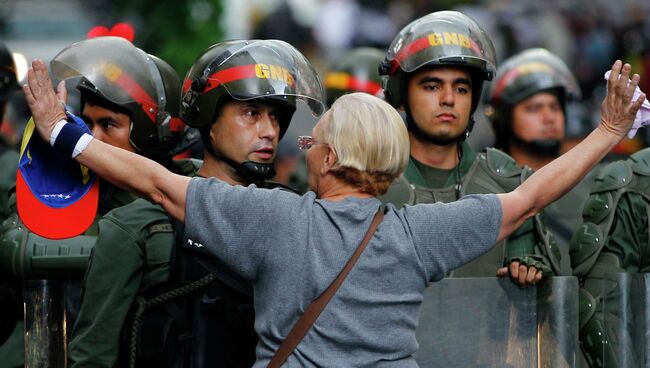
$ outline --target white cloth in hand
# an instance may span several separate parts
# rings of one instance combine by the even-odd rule
[[[638,129],[642,127],[650,124],[650,102],[646,97],[646,99],[638,111],[633,125],[627,134],[627,137],[631,139],[635,136]],[[632,98],[632,101],[636,101],[641,94],[643,93],[637,85]],[[604,78],[608,81],[611,70],[606,72]]]

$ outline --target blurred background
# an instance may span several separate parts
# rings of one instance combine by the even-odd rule
[[[135,45],[166,60],[183,76],[197,55],[209,46],[222,40],[241,38],[272,38],[284,40],[294,45],[308,57],[322,76],[327,69],[328,63],[350,47],[372,46],[385,50],[398,31],[409,22],[430,12],[449,9],[461,11],[475,18],[492,37],[500,60],[529,47],[545,47],[563,59],[577,76],[584,96],[581,102],[570,107],[567,131],[569,137],[581,137],[597,123],[599,116],[599,105],[605,90],[603,75],[617,57],[633,64],[634,72],[642,74],[641,89],[650,92],[650,0],[518,0],[439,0],[435,1],[415,0],[192,0],[188,1],[164,0],[96,0],[86,1],[64,0],[0,0],[0,39],[13,51],[20,79],[24,79],[28,61],[34,58],[48,60],[64,47],[91,35],[104,34],[130,36]],[[19,91],[5,117],[4,132],[17,141],[27,114]],[[281,153],[297,156],[293,138],[299,134],[309,134],[315,118],[301,110],[295,117]],[[479,109],[476,115],[477,125],[469,141],[478,148],[493,144],[493,133]],[[633,140],[626,140],[616,148],[615,154],[626,155],[648,145],[650,136],[643,131]]]

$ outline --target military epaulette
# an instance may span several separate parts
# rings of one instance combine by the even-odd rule
[[[502,177],[512,177],[521,175],[522,169],[516,162],[512,157],[500,150],[493,148],[488,148],[485,152],[485,156],[489,167],[491,171]]]
[[[627,185],[631,182],[633,174],[631,166],[626,161],[617,161],[607,165],[607,166],[602,169],[594,181],[591,192],[593,193],[597,193],[617,190]]]
[[[497,149],[489,148],[485,151],[478,154],[476,160],[463,179],[461,194],[498,193],[510,192],[519,186],[532,172],[530,169],[518,166],[513,158],[507,154]]]
[[[627,161],[630,165],[633,172],[639,175],[646,176],[650,176],[650,148],[646,148],[637,152],[630,156]]]

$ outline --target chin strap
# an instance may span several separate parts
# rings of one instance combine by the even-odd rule
[[[542,140],[538,139],[530,141],[525,141],[515,134],[513,133],[511,136],[511,145],[515,145],[523,149],[530,154],[535,156],[549,158],[554,158],[560,156],[561,141],[559,140],[550,139]]]
[[[238,166],[229,165],[233,167],[242,178],[247,179],[251,181],[266,180],[273,178],[276,174],[275,168],[273,163],[269,164],[260,163],[252,161],[245,161],[245,162],[238,164]]]
[[[246,181],[253,182],[270,179],[274,177],[276,173],[273,162],[269,164],[250,161],[246,161],[239,163],[216,152],[211,145],[205,145],[204,141],[205,148],[208,153],[232,167],[240,177]]]

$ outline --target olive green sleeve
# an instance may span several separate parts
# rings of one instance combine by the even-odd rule
[[[648,244],[648,204],[639,193],[627,193],[622,196],[617,205],[614,220],[608,237],[607,238],[603,251],[615,254],[619,258],[622,268],[629,272],[648,272],[647,266],[643,268],[643,264],[648,264],[649,249]]]

